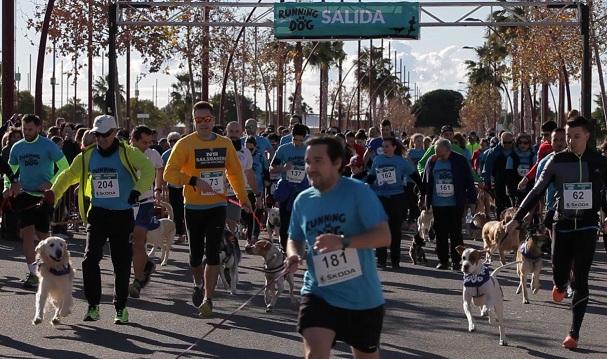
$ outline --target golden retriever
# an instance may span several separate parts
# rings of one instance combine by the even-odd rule
[[[74,270],[70,260],[70,255],[68,250],[66,241],[59,237],[49,237],[39,243],[35,249],[38,266],[37,274],[39,278],[39,283],[38,290],[36,295],[35,316],[32,322],[35,325],[42,323],[46,303],[50,303],[55,310],[51,323],[55,325],[60,323],[60,319],[69,315],[73,304],[72,291],[73,286]]]
[[[501,221],[488,221],[483,227],[482,232],[482,236],[484,243],[484,248],[486,251],[486,260],[489,264],[491,261],[491,255],[497,250],[499,253],[501,263],[506,265],[505,252],[510,251],[516,251],[521,243],[520,234],[520,227],[507,234],[505,231],[505,225],[513,218],[516,208],[511,207],[502,212]]]

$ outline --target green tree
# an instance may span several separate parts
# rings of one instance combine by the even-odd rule
[[[20,91],[16,94],[15,103],[16,101],[15,108],[15,113],[20,113],[24,114],[29,113],[34,113],[34,98],[32,94],[28,91]]]
[[[149,127],[158,130],[163,129],[167,130],[178,123],[179,119],[172,116],[166,112],[157,108],[151,100],[139,100],[135,98],[131,98],[130,101],[131,114],[130,118],[132,118],[135,124],[144,124]],[[138,119],[136,114],[148,114],[150,118],[144,119]]]
[[[224,104],[224,115],[225,123],[238,120],[236,108],[236,103],[234,93],[233,91],[227,91]],[[241,104],[243,109],[243,118],[247,119],[250,118],[256,118],[253,109],[253,102],[249,97],[239,95]],[[215,115],[218,117],[220,99],[221,94],[215,94],[210,101],[215,109]]]
[[[56,117],[62,117],[66,119],[66,121],[78,124],[78,123],[82,123],[87,116],[87,111],[79,99],[77,99],[75,104],[73,98],[69,98],[67,103],[56,111]]]
[[[424,94],[420,98],[412,107],[412,112],[415,116],[415,127],[434,127],[437,129],[444,125],[450,125],[454,127],[460,127],[460,119],[459,114],[464,100],[462,94],[456,91],[451,90],[439,89]]]

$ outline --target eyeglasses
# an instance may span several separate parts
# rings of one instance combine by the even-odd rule
[[[106,138],[113,134],[113,132],[115,131],[111,130],[107,132],[102,134],[102,133],[95,132],[95,137],[100,138],[98,137]]]
[[[214,121],[216,119],[212,116],[208,116],[204,117],[198,117],[194,119],[196,123],[200,123],[202,122],[209,123]]]

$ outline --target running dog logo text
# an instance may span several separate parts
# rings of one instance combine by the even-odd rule
[[[318,18],[319,14],[318,10],[303,8],[292,8],[294,9],[289,9],[279,10],[278,15],[279,19],[292,19],[289,23],[289,30],[294,31],[313,30],[314,26],[313,21],[309,18]]]

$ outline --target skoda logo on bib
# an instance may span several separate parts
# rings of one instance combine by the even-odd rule
[[[322,254],[314,255],[313,258],[314,269],[319,287],[328,286],[336,284],[353,279],[362,275],[360,262],[357,250],[352,248],[348,248],[344,250],[338,250]]]
[[[582,182],[578,183],[563,183],[563,189],[564,209],[571,210],[575,210],[592,209],[592,182]]]
[[[287,181],[294,183],[300,183],[304,180],[305,176],[305,167],[303,166],[294,166],[289,170],[287,172]]]
[[[117,198],[120,196],[119,187],[118,174],[114,172],[107,173],[91,173],[92,179],[93,189],[95,198]]]
[[[225,180],[223,171],[215,171],[211,172],[201,172],[201,179],[211,187],[214,192],[222,194],[225,192]],[[204,195],[214,195],[214,193],[201,193]]]
[[[391,166],[389,167],[377,168],[376,172],[377,174],[377,183],[380,187],[381,186],[385,184],[396,184],[396,172],[395,167]]]

